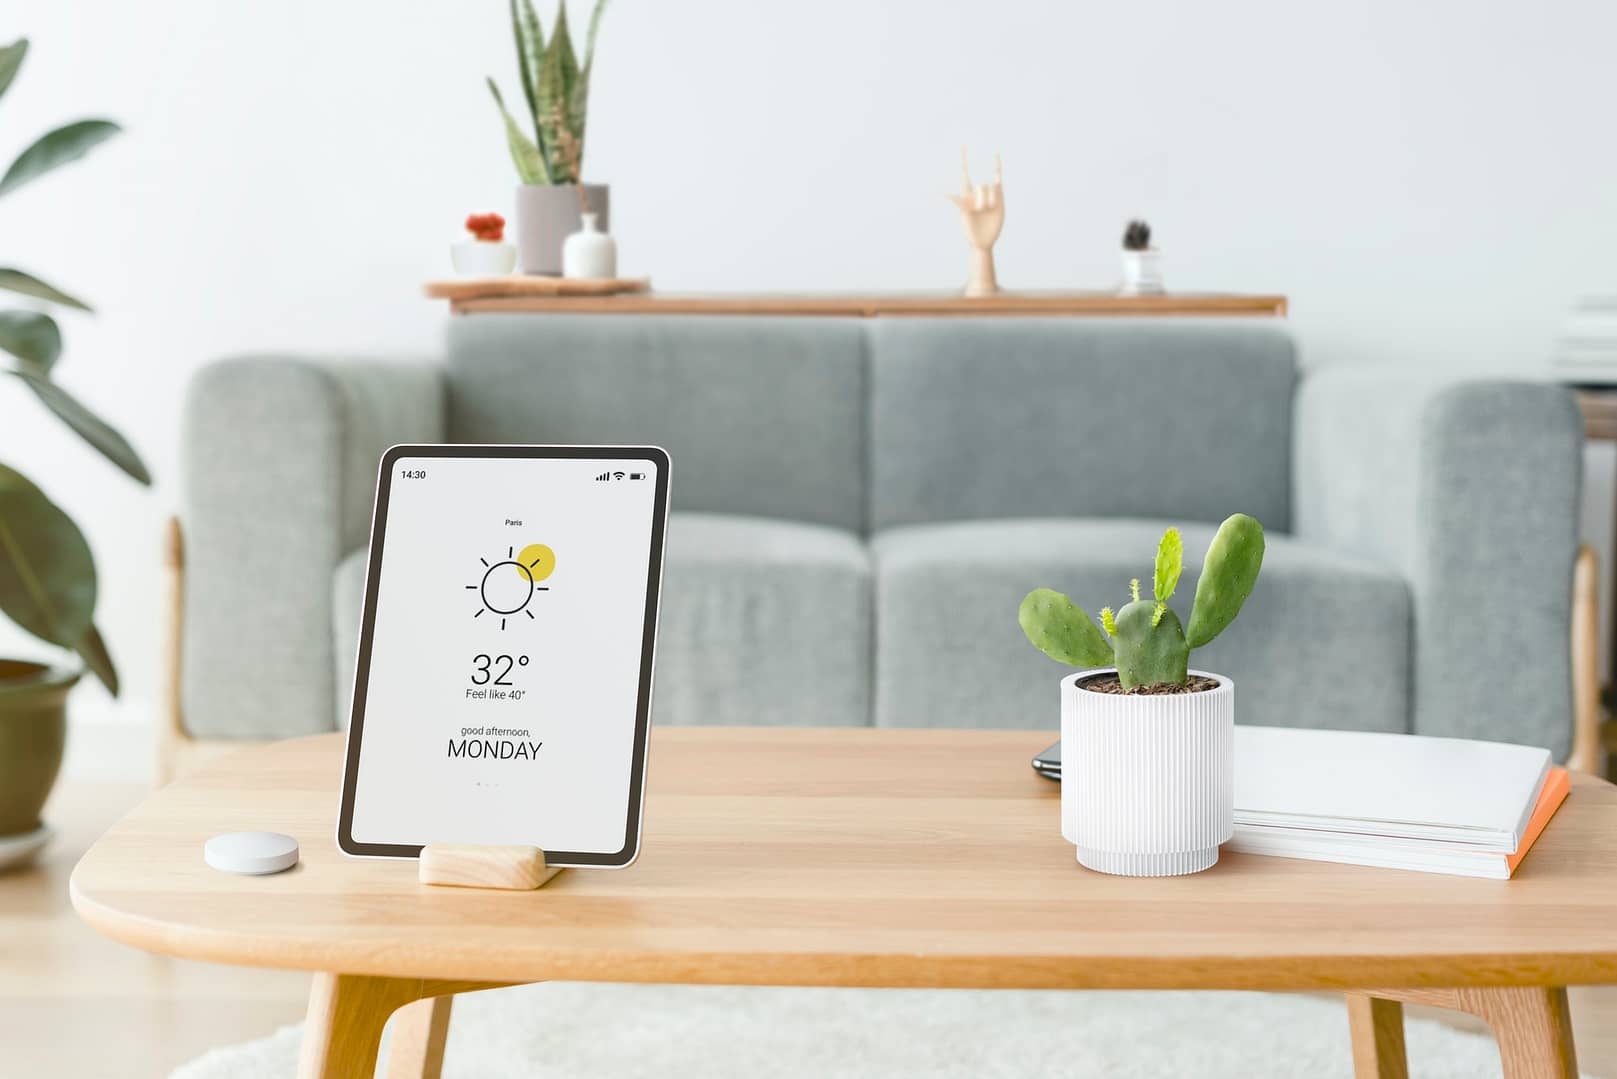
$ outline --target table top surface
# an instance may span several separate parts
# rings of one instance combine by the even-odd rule
[[[1114,878],[1082,869],[1059,832],[1059,786],[1032,773],[1028,760],[1052,740],[1049,732],[659,728],[653,732],[642,857],[628,870],[569,870],[534,893],[421,886],[413,860],[348,859],[334,845],[344,736],[325,734],[240,752],[156,792],[99,840],[75,869],[70,890],[78,913],[101,932],[148,951],[224,963],[376,975],[509,982],[572,980],[750,984],[1058,988],[1349,988],[1617,982],[1617,788],[1585,775],[1511,881],[1482,880],[1226,853],[1211,871],[1173,879]],[[201,853],[207,836],[241,828],[290,832],[302,845],[302,864],[280,876],[240,877],[206,868]]]
[[[546,281],[514,275],[495,281],[480,279],[470,285],[454,282],[429,282],[428,294],[450,299],[454,313],[518,312],[863,317],[1028,316],[1102,316],[1281,317],[1287,313],[1287,298],[1281,294],[1183,293],[1124,295],[1114,291],[1040,290],[1009,290],[976,297],[962,295],[960,291],[845,293],[675,293],[654,291],[607,295],[555,295]]]

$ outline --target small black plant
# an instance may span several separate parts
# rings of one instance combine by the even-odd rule
[[[1150,249],[1151,231],[1149,224],[1142,220],[1131,220],[1127,225],[1122,241],[1124,250],[1133,251],[1145,251]]]

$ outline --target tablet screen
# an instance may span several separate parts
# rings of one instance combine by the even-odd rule
[[[426,843],[531,844],[544,849],[552,865],[627,865],[637,850],[667,480],[667,455],[653,448],[397,446],[384,457],[379,483],[353,700],[339,842],[349,854],[410,856]]]

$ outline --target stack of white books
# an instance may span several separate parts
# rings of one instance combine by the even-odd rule
[[[1226,849],[1239,852],[1501,879],[1508,879],[1568,793],[1569,777],[1543,749],[1488,742],[1392,734],[1239,726],[1235,738],[1234,837]]]
[[[1617,297],[1609,294],[1580,297],[1567,320],[1554,354],[1554,363],[1562,377],[1581,383],[1606,383],[1617,381]]]

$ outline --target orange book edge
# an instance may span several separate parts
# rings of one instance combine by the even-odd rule
[[[1512,876],[1526,855],[1570,792],[1570,777],[1567,768],[1557,767],[1551,769],[1517,850],[1513,855],[1504,856],[1508,876]]]

